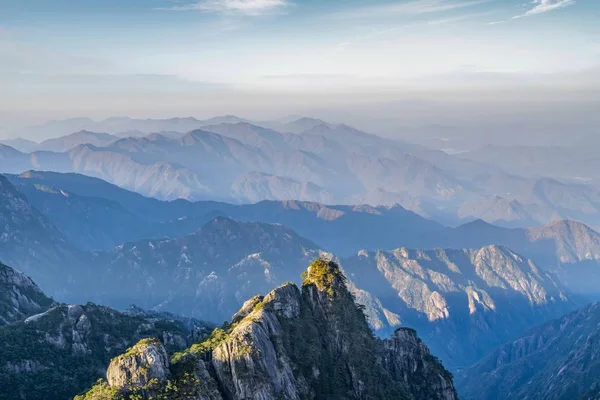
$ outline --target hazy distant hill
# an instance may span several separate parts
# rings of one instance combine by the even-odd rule
[[[18,191],[4,176],[0,175],[0,262],[11,265],[16,266],[18,270],[32,276],[51,296],[66,290],[66,283],[74,279],[74,273],[86,276],[88,272],[83,268],[76,270],[76,252],[73,246],[68,243],[56,227],[41,213],[30,204],[25,195]]]
[[[456,375],[457,385],[461,399],[470,400],[496,400],[512,398],[539,400],[553,400],[592,399],[597,397],[580,397],[589,392],[596,392],[600,381],[599,345],[600,304],[594,303],[528,332],[519,338],[500,347],[472,366],[461,371]]]
[[[79,196],[63,189],[57,189],[39,184],[27,185],[17,183],[17,189],[27,196],[28,201],[45,215],[64,236],[66,240],[83,250],[110,248],[122,243],[135,240],[145,236],[154,237],[155,233],[150,222],[131,213],[118,202],[96,197]]]
[[[29,140],[21,138],[13,139],[0,140],[0,145],[3,145],[11,147],[21,152],[25,153],[29,153],[38,150],[39,143]]]
[[[89,144],[95,146],[101,147],[106,145],[113,141],[119,139],[115,136],[104,133],[98,133],[83,130],[66,136],[46,140],[37,145],[37,150],[51,151],[56,152],[65,152],[76,146],[83,144]]]
[[[540,146],[501,146],[489,145],[479,149],[460,154],[460,158],[491,164],[501,168],[505,171],[521,175],[532,177],[544,176],[574,180],[579,179],[597,179],[600,163],[593,146],[580,145],[576,147]]]
[[[75,174],[63,174],[31,171],[20,175],[9,175],[10,180],[31,197],[31,202],[46,210],[50,219],[61,219],[55,224],[65,229],[65,235],[85,240],[88,236],[100,238],[104,237],[123,238],[136,239],[186,235],[193,232],[215,216],[226,216],[241,220],[283,224],[290,227],[303,236],[310,238],[325,248],[342,255],[354,253],[363,248],[373,249],[380,248],[391,249],[403,244],[414,244],[419,235],[443,228],[439,225],[399,206],[372,207],[368,206],[326,206],[321,203],[289,201],[264,201],[256,204],[238,205],[206,201],[194,203],[182,200],[164,202],[127,191],[98,179]],[[104,223],[85,225],[89,233],[81,237],[81,218],[102,218],[109,222],[124,218],[130,223],[111,227]],[[73,194],[81,206],[82,214],[70,213],[70,203],[74,199],[59,194],[61,190]],[[104,202],[121,204],[127,213],[117,207],[98,208]],[[83,246],[87,248],[100,246],[97,240]],[[53,209],[46,208],[50,199]],[[138,222],[132,218],[127,214],[134,214]],[[39,188],[53,188],[44,191]]]
[[[343,124],[332,124],[318,119],[297,117],[276,121],[252,121],[229,115],[202,120],[193,118],[143,119],[116,117],[98,121],[83,118],[53,122],[21,132],[26,138],[41,133],[57,138],[36,146],[36,150],[69,151],[65,153],[34,152],[30,155],[3,148],[0,152],[2,172],[19,173],[29,169],[43,169],[64,172],[78,172],[101,178],[142,194],[163,199],[214,200],[236,202],[267,200],[287,200],[316,201],[342,204],[365,198],[372,205],[390,204],[390,199],[408,194],[434,208],[420,213],[418,205],[406,207],[425,216],[439,218],[440,222],[455,224],[477,218],[511,227],[527,227],[562,219],[580,220],[592,226],[600,226],[600,191],[591,185],[600,180],[593,171],[598,170],[596,155],[579,143],[574,147],[513,147],[491,146],[458,154],[452,154],[399,140],[380,137]],[[31,142],[5,142],[22,149],[32,150]],[[327,193],[325,197],[305,188],[316,188]],[[116,135],[122,139],[111,144]],[[107,132],[109,136],[90,132]],[[248,176],[263,177],[257,181]]]
[[[23,274],[5,265],[0,263],[0,326],[6,325],[29,316],[45,311],[53,304],[53,300],[45,295],[35,284],[32,280]]]
[[[330,204],[334,201],[334,197],[321,187],[311,182],[300,182],[292,179],[279,177],[262,173],[255,172],[243,175],[237,178],[232,185],[232,194],[236,200],[242,203],[255,203],[264,200],[286,200],[301,199],[308,201]]]
[[[102,132],[114,132],[117,125],[120,132],[127,132],[126,127],[144,133],[139,124],[153,126],[151,132],[164,132],[119,139],[109,134],[98,134],[82,131],[42,143],[37,151],[29,155],[6,149],[1,172],[18,173],[31,168],[68,172],[78,172],[101,178],[142,194],[168,200],[179,198],[194,200],[212,199],[227,200],[263,200],[267,199],[288,200],[291,192],[296,195],[295,200],[327,200],[297,188],[317,185],[327,192],[331,202],[339,203],[365,192],[370,192],[372,197],[375,189],[383,187],[390,192],[407,193],[443,201],[459,199],[467,194],[462,185],[453,176],[426,160],[410,154],[412,150],[448,165],[455,165],[439,152],[431,152],[420,146],[378,137],[345,125],[307,124],[310,128],[300,133],[280,132],[233,118],[215,119],[209,123],[191,119],[163,120],[141,122],[124,118],[112,118],[92,127]],[[266,190],[263,185],[239,187],[239,179],[254,173],[272,175],[279,189]],[[181,135],[167,134],[184,128],[186,133]]]
[[[506,227],[526,227],[548,223],[548,222],[562,219],[561,214],[550,206],[534,204],[525,204],[517,200],[504,198],[497,196],[493,196],[490,198],[472,203],[467,203],[459,207],[456,215],[462,220],[477,219],[481,219],[487,222]]]

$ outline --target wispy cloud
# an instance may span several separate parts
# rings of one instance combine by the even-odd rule
[[[514,16],[513,19],[517,19],[543,13],[573,5],[576,3],[576,0],[533,0],[530,4],[534,6],[525,13]]]
[[[239,14],[251,16],[258,16],[274,12],[292,4],[287,0],[204,0],[171,7],[167,10],[182,11],[196,10],[198,11],[218,13]]]
[[[333,16],[337,18],[346,19],[381,18],[403,16],[415,15],[448,11],[469,7],[489,2],[491,0],[470,0],[466,1],[446,0],[413,0],[413,1],[398,3],[382,4],[354,9],[335,13]]]
[[[481,13],[476,13],[461,15],[433,20],[427,22],[428,25],[436,25],[447,24],[473,19],[480,17],[486,16],[491,14],[493,12],[483,12]]]

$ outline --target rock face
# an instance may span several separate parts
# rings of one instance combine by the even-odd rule
[[[423,388],[422,393],[417,393],[417,398],[426,398],[429,391],[441,394],[441,398],[446,400],[455,399],[456,395],[453,386],[452,379],[447,375],[439,375],[439,364],[426,346],[417,336],[416,331],[408,328],[401,328],[396,330],[390,339],[383,341],[385,350],[384,363],[385,367],[388,371],[392,371],[393,378],[398,381],[407,381],[413,377],[410,375],[419,375],[424,376],[428,386]]]
[[[168,364],[157,362],[161,359],[167,363],[165,348],[174,351],[184,349],[192,343],[192,333],[181,322],[164,319],[126,315],[107,308],[89,303],[85,305],[57,305],[42,313],[31,316],[24,320],[0,328],[0,398],[19,400],[42,399],[67,399],[72,398],[104,375],[111,358],[122,353],[141,339],[148,337],[159,337],[164,344],[153,346],[157,351],[139,351],[150,355],[145,359],[141,357],[136,365],[142,370],[144,365],[163,365],[165,370]],[[146,382],[140,378],[136,381],[147,383],[160,375],[154,366],[146,372]]]
[[[22,319],[31,315],[45,311],[52,305],[53,300],[47,297],[35,284],[32,280],[23,274],[1,263],[0,264],[0,326]]]
[[[544,400],[598,399],[600,391],[600,344],[600,303],[593,303],[585,307],[533,330],[514,341],[501,346],[477,363],[459,372],[457,376],[457,386],[463,400],[490,400],[513,399]]]
[[[172,357],[168,382],[141,387],[123,383],[123,373],[117,380],[109,369],[109,381],[100,383],[79,399],[113,399],[135,395],[144,399],[157,398],[196,400],[241,399],[271,400],[284,399],[383,399],[456,400],[457,396],[452,383],[452,376],[429,351],[412,330],[398,329],[392,338],[382,341],[372,335],[361,307],[356,305],[352,296],[346,287],[345,278],[336,263],[318,259],[308,268],[301,291],[292,283],[285,284],[263,297],[258,296],[245,303],[231,322],[216,330],[207,339]],[[121,365],[126,358],[131,366],[151,357],[126,355],[117,359],[111,364]],[[164,379],[163,368],[165,364],[161,357],[154,357],[159,373],[157,380]],[[142,373],[128,369],[127,376],[139,383],[148,377],[137,379]]]
[[[401,324],[417,329],[423,339],[442,360],[447,367],[454,368],[471,364],[499,345],[517,337],[528,329],[571,311],[576,306],[565,290],[552,275],[540,269],[531,261],[501,246],[488,246],[475,250],[419,250],[402,248],[392,251],[362,252],[355,256],[342,261],[343,268],[357,288],[359,302],[366,305],[370,320],[380,334],[391,331]],[[370,294],[376,301],[366,301],[364,293]]]
[[[161,342],[155,339],[146,339],[139,342],[126,353],[112,360],[107,371],[107,380],[110,386],[116,386],[127,389],[147,387],[150,384],[161,384],[166,382],[169,371],[169,361],[167,353]]]

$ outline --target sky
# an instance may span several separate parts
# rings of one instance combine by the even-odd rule
[[[47,117],[128,115],[147,116],[205,114],[236,112],[276,114],[335,104],[339,108],[350,102],[384,102],[425,94],[472,99],[482,92],[510,94],[514,88],[535,87],[528,95],[540,98],[551,96],[581,99],[597,95],[589,90],[600,82],[600,0],[534,0],[530,2],[507,0],[101,0],[0,0],[0,86],[0,127],[10,125],[18,116]]]

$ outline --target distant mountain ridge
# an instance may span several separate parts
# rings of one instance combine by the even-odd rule
[[[490,245],[505,246],[535,261],[541,268],[555,271],[572,290],[594,296],[598,293],[594,286],[600,281],[598,266],[600,259],[600,235],[582,223],[571,221],[557,221],[542,227],[510,229],[495,226],[478,220],[453,228],[445,228],[400,207],[342,206],[326,206],[319,203],[291,201],[280,202],[268,201],[250,205],[236,205],[214,202],[193,203],[180,200],[173,202],[162,202],[131,193],[98,180],[81,176],[34,172],[20,176],[10,176],[11,180],[31,197],[31,203],[44,210],[63,236],[72,238],[84,249],[108,249],[119,243],[144,239],[185,236],[193,232],[216,216],[223,216],[242,221],[258,221],[266,223],[279,223],[290,227],[301,236],[309,238],[321,247],[341,256],[356,254],[359,250],[394,249],[400,246],[428,249],[435,248],[477,249]],[[81,218],[98,221],[91,230],[82,231]],[[104,199],[82,197],[78,194],[89,193]],[[120,219],[128,224],[109,223]]]
[[[103,133],[90,132],[82,129],[81,131],[73,133],[69,135],[53,139],[46,140],[40,143],[37,149],[38,150],[57,152],[65,152],[76,146],[83,144],[88,144],[101,147],[106,145],[118,139],[116,136]]]
[[[0,263],[0,326],[6,325],[34,314],[40,313],[48,309],[54,302],[51,298],[47,297],[35,284],[32,280],[23,274],[5,265]]]
[[[516,340],[503,345],[475,364],[457,374],[457,386],[462,399],[469,400],[491,400],[513,398],[523,398],[535,400],[567,400],[583,398],[589,399],[595,397],[582,397],[587,392],[594,392],[600,383],[599,375],[598,350],[600,315],[600,304],[593,303],[561,318],[531,330]]]
[[[83,131],[41,143],[39,150],[52,150],[51,154],[40,151],[28,154],[15,151],[6,152],[4,173],[19,173],[32,168],[53,170],[59,172],[78,172],[104,179],[125,188],[147,195],[168,200],[180,198],[193,200],[214,199],[239,199],[247,201],[268,199],[291,200],[290,193],[298,196],[293,200],[315,200],[319,198],[312,190],[298,190],[293,187],[320,187],[333,202],[342,203],[360,193],[388,185],[391,191],[405,193],[412,190],[417,195],[444,201],[465,195],[464,190],[458,181],[428,161],[407,153],[413,149],[428,155],[421,147],[372,135],[345,125],[320,124],[300,133],[280,132],[242,121],[205,125],[197,122],[182,125],[189,129],[181,136],[167,136],[159,134],[119,139],[110,134],[99,134]],[[260,185],[266,175],[270,175],[279,182],[266,191]],[[245,194],[240,196],[239,179],[245,175]],[[165,125],[151,132],[172,131]],[[247,180],[253,176],[258,177],[257,183]],[[392,176],[402,176],[402,180],[394,180]]]
[[[84,118],[52,122],[22,134],[26,136],[43,132],[55,138],[38,145],[23,141],[6,141],[0,151],[1,173],[19,173],[31,169],[45,169],[62,172],[77,172],[104,179],[127,189],[164,200],[213,200],[244,203],[265,200],[295,200],[324,202],[331,204],[353,204],[366,201],[372,205],[391,205],[396,202],[424,216],[452,225],[478,219],[508,227],[530,227],[564,219],[580,220],[591,226],[600,226],[600,191],[594,185],[600,178],[594,174],[595,155],[579,145],[572,148],[548,147],[509,147],[493,146],[460,154],[452,154],[399,140],[380,137],[349,126],[301,116],[272,121],[256,121],[228,115],[202,120],[194,118],[144,119],[113,117],[100,122]],[[5,148],[12,144],[23,152]],[[418,204],[428,204],[426,209]]]
[[[395,248],[400,243],[408,243],[412,238],[429,231],[441,229],[441,225],[423,218],[399,206],[385,207],[357,206],[326,206],[320,203],[295,201],[264,201],[256,204],[236,205],[211,201],[194,203],[183,200],[163,202],[132,193],[100,180],[79,175],[29,171],[20,175],[9,175],[9,180],[30,197],[30,202],[42,210],[47,210],[49,218],[55,219],[56,226],[65,228],[65,235],[84,241],[88,236],[81,236],[81,226],[76,225],[81,218],[100,220],[99,226],[90,226],[87,235],[99,238],[106,236],[113,242],[129,237],[129,241],[154,238],[183,236],[191,233],[216,216],[225,216],[239,220],[286,224],[302,236],[309,237],[323,247],[342,255],[352,254],[363,248]],[[130,223],[107,226],[100,219],[105,211],[105,222],[122,218]],[[81,202],[81,217],[71,211],[71,205],[73,201]],[[39,190],[45,187],[51,188],[57,193],[67,192],[76,195],[72,198],[54,194],[47,190]],[[85,248],[97,248],[102,242],[96,240],[86,243]],[[362,226],[363,230],[355,231],[354,226]],[[115,203],[120,204],[125,210],[118,208]],[[103,205],[108,208],[99,209],[98,205]]]
[[[467,365],[483,356],[491,349],[514,337],[527,329],[573,309],[576,305],[556,278],[542,270],[530,260],[525,259],[506,248],[495,246],[488,246],[475,250],[447,250],[439,249],[427,251],[402,248],[391,251],[361,252],[356,256],[343,259],[341,263],[349,278],[362,290],[366,291],[380,302],[380,308],[394,312],[393,320],[386,313],[378,320],[381,325],[380,330],[386,332],[401,324],[415,328],[434,351],[450,368]]]
[[[98,199],[109,204],[124,204],[151,213],[153,219],[166,218],[164,222],[148,221],[150,227],[165,229],[140,234],[154,234],[154,238],[140,238],[111,249],[89,253],[65,247],[66,261],[47,258],[48,269],[30,269],[32,276],[46,285],[59,300],[72,302],[93,301],[122,309],[133,303],[156,311],[167,311],[207,320],[221,321],[237,309],[243,298],[266,292],[272,286],[297,279],[304,265],[321,256],[333,257],[329,252],[333,249],[348,276],[351,290],[365,307],[372,325],[380,334],[389,333],[404,323],[422,329],[427,343],[435,348],[441,337],[452,338],[455,344],[451,350],[440,350],[440,355],[453,366],[465,364],[504,340],[509,340],[537,322],[542,322],[569,308],[572,302],[563,288],[525,257],[496,246],[487,247],[462,246],[478,250],[387,250],[397,248],[399,244],[423,241],[427,238],[452,239],[459,244],[478,244],[465,241],[465,236],[439,226],[399,207],[331,206],[305,202],[262,202],[255,205],[236,206],[218,203],[160,202],[115,188],[100,181],[78,176],[68,187],[104,195],[118,200]],[[48,195],[57,199],[59,226],[74,233],[82,231],[69,228],[86,215],[108,221],[122,215],[123,208],[109,208],[105,218],[98,207],[81,208],[85,213],[74,212],[70,197],[59,191]],[[33,190],[32,194],[45,199],[49,191],[35,188],[43,183],[60,184],[63,175],[31,173],[23,177],[10,177]],[[490,226],[492,244],[499,229],[512,244],[519,243],[526,233]],[[25,210],[28,206],[35,215],[42,215],[6,180],[7,193],[15,192]],[[40,263],[33,255],[20,251],[16,266]],[[37,252],[56,252],[56,245],[41,243],[35,246]],[[16,238],[33,236],[31,232],[18,224],[20,233]],[[556,258],[556,249],[545,248],[543,255]],[[77,199],[90,207],[96,203],[76,194]],[[475,225],[475,238],[479,241],[487,239]],[[468,336],[458,328],[460,319],[469,330]],[[169,230],[181,233],[166,237]],[[197,215],[182,220],[180,215]],[[475,338],[486,338],[475,345]]]
[[[48,219],[28,202],[27,198],[12,185],[4,176],[0,175],[0,262],[12,265],[18,265],[18,269],[28,275],[36,277],[36,281],[44,288],[52,288],[58,290],[61,285],[73,278],[74,264],[77,254],[76,249],[66,241],[64,237]],[[85,275],[85,269],[80,269],[78,273]],[[53,295],[58,292],[49,292]]]

